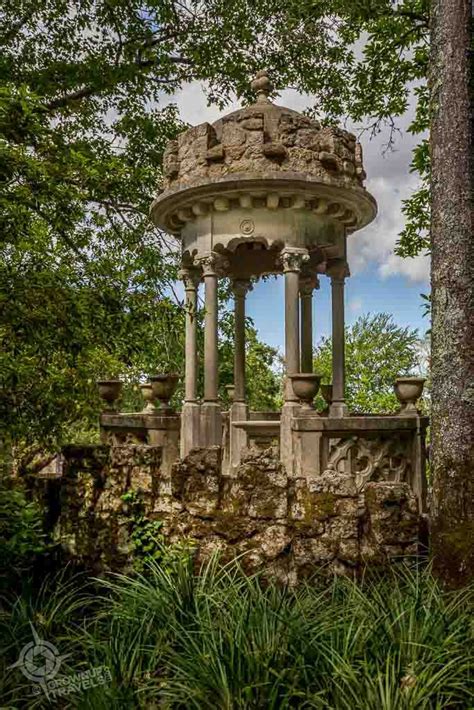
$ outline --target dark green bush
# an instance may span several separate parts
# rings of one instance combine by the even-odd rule
[[[43,527],[43,519],[41,509],[35,502],[28,500],[21,482],[7,475],[0,475],[0,583],[2,587],[15,576],[26,574],[32,567],[39,556],[43,554],[50,548]]]

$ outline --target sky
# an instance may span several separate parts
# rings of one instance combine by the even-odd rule
[[[346,323],[351,324],[362,314],[384,312],[392,314],[397,325],[418,328],[421,336],[430,327],[423,313],[423,302],[419,294],[429,292],[429,256],[421,256],[411,259],[400,259],[393,251],[397,237],[404,223],[400,202],[409,196],[417,186],[416,177],[408,172],[412,149],[416,141],[405,129],[409,121],[408,115],[397,124],[401,131],[396,140],[393,151],[384,150],[389,134],[384,131],[371,140],[366,133],[359,137],[363,147],[364,165],[367,175],[365,186],[378,202],[378,215],[372,224],[348,237],[348,259],[351,275],[346,281],[345,297],[346,311]],[[252,318],[262,340],[283,352],[284,334],[284,289],[283,276],[257,283],[247,297],[247,313]],[[223,113],[215,106],[208,106],[204,86],[194,81],[172,96],[170,101],[177,104],[182,120],[192,125],[214,121],[222,115],[239,107],[239,102],[231,103]],[[313,295],[313,328],[315,345],[324,336],[330,335],[331,318],[330,283],[328,277],[320,276],[320,289]],[[294,89],[281,92],[275,103],[300,111],[314,104],[311,96],[298,94]],[[357,127],[348,125],[348,129],[358,134]]]

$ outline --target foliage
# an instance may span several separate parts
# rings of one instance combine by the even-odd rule
[[[256,410],[276,410],[280,404],[281,376],[275,369],[275,363],[278,359],[278,350],[266,344],[259,341],[256,330],[251,319],[247,317],[246,324],[246,382],[247,402],[250,408]],[[234,383],[233,365],[234,361],[234,316],[232,311],[225,311],[221,316],[219,324],[220,328],[220,341],[219,348],[220,364],[219,373],[220,395],[223,402],[230,404],[226,386]]]
[[[71,674],[103,664],[110,669],[112,680],[108,685],[84,690],[67,699],[77,708],[135,707],[206,708],[292,708],[297,707],[366,710],[468,708],[472,695],[472,586],[455,594],[445,593],[426,569],[403,567],[357,583],[346,578],[317,578],[294,590],[260,582],[257,577],[245,577],[234,563],[223,566],[213,559],[196,575],[189,560],[182,560],[172,571],[152,562],[148,575],[116,576],[101,583],[101,591],[92,595],[88,603],[83,589],[63,594],[54,579],[49,597],[43,592],[32,602],[18,599],[8,605],[0,616],[3,635],[10,640],[2,660],[5,668],[16,661],[21,648],[32,639],[27,620],[32,612],[40,635],[68,654],[60,673]],[[38,707],[42,701],[31,697],[31,687],[22,687],[21,673],[9,669],[5,674],[3,702],[9,706],[28,701],[28,707]],[[83,604],[83,621],[78,620],[76,601]]]
[[[212,80],[214,96],[223,100],[234,86],[248,83],[248,54],[252,55],[275,2],[240,8],[215,1],[206,5],[174,3],[86,2],[72,6],[59,0],[37,3],[27,1],[2,5],[2,76],[8,79],[0,90],[0,218],[2,229],[0,284],[2,354],[0,362],[1,408],[10,439],[58,445],[78,429],[89,429],[100,406],[92,388],[95,378],[121,374],[128,382],[136,382],[141,375],[164,368],[182,371],[182,304],[172,297],[178,252],[175,245],[149,223],[148,210],[156,188],[164,145],[182,129],[174,106],[162,107],[164,95],[180,88],[184,80]],[[254,69],[264,61],[269,50],[254,58]],[[309,35],[295,29],[300,45]],[[276,31],[283,42],[282,27]]]
[[[406,219],[405,226],[401,233],[395,251],[397,255],[404,257],[413,257],[417,255],[423,250],[428,250],[430,246],[429,234],[430,222],[430,191],[429,187],[430,175],[430,167],[429,144],[425,138],[414,150],[412,163],[410,167],[410,172],[417,172],[421,179],[421,185],[410,198],[403,201],[402,211]]]
[[[37,558],[47,552],[50,546],[43,528],[43,520],[40,508],[35,502],[28,500],[21,482],[6,475],[0,473],[0,580],[3,588],[6,581],[11,581],[13,577],[20,576],[31,570]]]
[[[326,2],[308,0],[298,3],[298,10],[304,18],[308,13],[320,22],[319,33],[314,39],[314,50],[320,60],[318,69],[311,74],[301,71],[302,83],[306,91],[316,94],[317,100],[314,111],[329,120],[338,120],[344,116],[349,118],[371,137],[377,135],[384,126],[390,128],[386,149],[393,149],[398,133],[397,118],[404,116],[414,104],[414,115],[408,127],[410,133],[421,136],[421,142],[414,148],[411,170],[420,176],[419,188],[402,203],[406,222],[397,242],[396,253],[404,257],[411,257],[423,252],[430,245],[428,232],[430,216],[429,193],[430,164],[429,155],[429,92],[427,84],[430,34],[430,0],[333,0]],[[305,61],[304,57],[296,66],[303,67]]]
[[[398,376],[416,374],[419,369],[419,337],[417,331],[397,326],[390,314],[380,314],[360,316],[352,326],[346,327],[346,401],[351,411],[363,413],[380,413],[394,411],[399,406],[393,390],[393,384]],[[331,351],[331,340],[323,337],[314,354],[314,371],[323,375],[323,381],[330,382],[332,378],[331,367],[332,360]]]
[[[148,570],[151,563],[156,563],[166,569],[172,569],[181,557],[185,558],[189,556],[191,548],[185,541],[171,545],[167,544],[162,530],[163,521],[151,519],[145,515],[143,502],[139,491],[129,490],[121,498],[128,508],[127,515],[130,527],[130,540],[132,548],[133,568],[136,572],[144,574]]]

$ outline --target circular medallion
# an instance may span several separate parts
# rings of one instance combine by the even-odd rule
[[[249,219],[245,219],[240,223],[240,228],[241,234],[245,235],[249,235],[253,233],[255,226],[253,220]]]

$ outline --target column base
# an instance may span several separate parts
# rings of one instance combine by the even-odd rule
[[[337,418],[341,418],[349,415],[349,411],[347,405],[342,400],[338,402],[334,402],[330,405],[329,410],[329,417]]]
[[[222,446],[222,421],[221,408],[219,402],[205,402],[200,405],[201,421],[201,430],[200,447],[215,446]]]
[[[280,423],[280,461],[284,466],[288,477],[294,477],[295,473],[294,438],[291,426],[293,418],[301,409],[299,404],[292,402],[285,402],[282,407]]]
[[[181,418],[180,456],[183,458],[188,455],[191,450],[200,446],[200,405],[196,402],[184,402],[182,407]]]
[[[242,429],[238,429],[232,426],[232,421],[244,421],[248,420],[248,407],[245,402],[234,402],[230,409],[230,467],[229,472],[231,473],[240,463],[242,449],[248,447],[248,437],[246,432]]]

